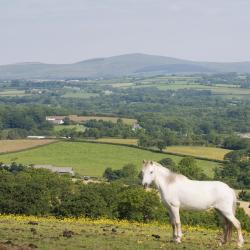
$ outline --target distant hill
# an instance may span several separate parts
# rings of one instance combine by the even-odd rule
[[[231,72],[250,73],[250,62],[221,63],[203,62],[198,62],[168,57],[142,54],[127,54],[125,55],[116,56],[105,58],[98,58],[79,62],[71,64],[47,64],[34,62],[5,65],[0,66],[0,79],[22,79],[26,78],[41,79],[55,79],[78,78],[82,78],[86,77],[91,78],[106,77],[104,78],[137,75],[148,75],[150,76],[162,74],[175,74],[208,73]]]

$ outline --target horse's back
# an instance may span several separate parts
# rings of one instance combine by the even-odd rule
[[[186,181],[179,184],[179,187],[177,187],[177,193],[181,207],[189,209],[198,209],[204,210],[202,209],[216,208],[221,205],[226,203],[230,203],[234,202],[235,196],[232,189],[226,184],[222,182],[216,181],[195,181],[187,179]]]

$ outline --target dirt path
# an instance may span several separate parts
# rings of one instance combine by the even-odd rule
[[[250,202],[240,201],[239,200],[240,207],[244,209],[247,215],[248,214],[250,217],[250,207],[249,209]]]

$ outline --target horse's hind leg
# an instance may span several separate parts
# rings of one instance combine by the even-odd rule
[[[225,216],[228,221],[228,223],[232,223],[236,229],[237,230],[238,238],[238,242],[237,240],[238,247],[242,247],[242,246],[244,242],[244,241],[241,229],[241,225],[237,218],[234,216],[233,212],[229,212],[221,211],[224,216]]]
[[[226,244],[229,239],[228,237],[229,233],[228,234],[229,227],[229,223],[230,223],[224,215],[218,210],[217,210],[221,223],[223,226],[223,236],[221,240],[221,244]]]

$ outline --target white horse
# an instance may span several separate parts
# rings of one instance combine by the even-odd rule
[[[227,184],[217,181],[199,181],[191,180],[180,174],[173,173],[168,169],[153,161],[143,161],[142,173],[142,185],[146,188],[154,181],[160,193],[162,200],[169,211],[170,218],[173,229],[173,238],[177,243],[181,243],[182,234],[180,217],[179,213],[179,209],[196,210],[205,210],[213,208],[216,209],[223,218],[225,223],[224,230],[224,236],[222,242],[224,245],[231,237],[232,225],[237,229],[238,237],[238,242],[237,240],[238,248],[242,246],[244,242],[241,230],[241,225],[235,216],[236,200],[236,196],[233,190]]]

